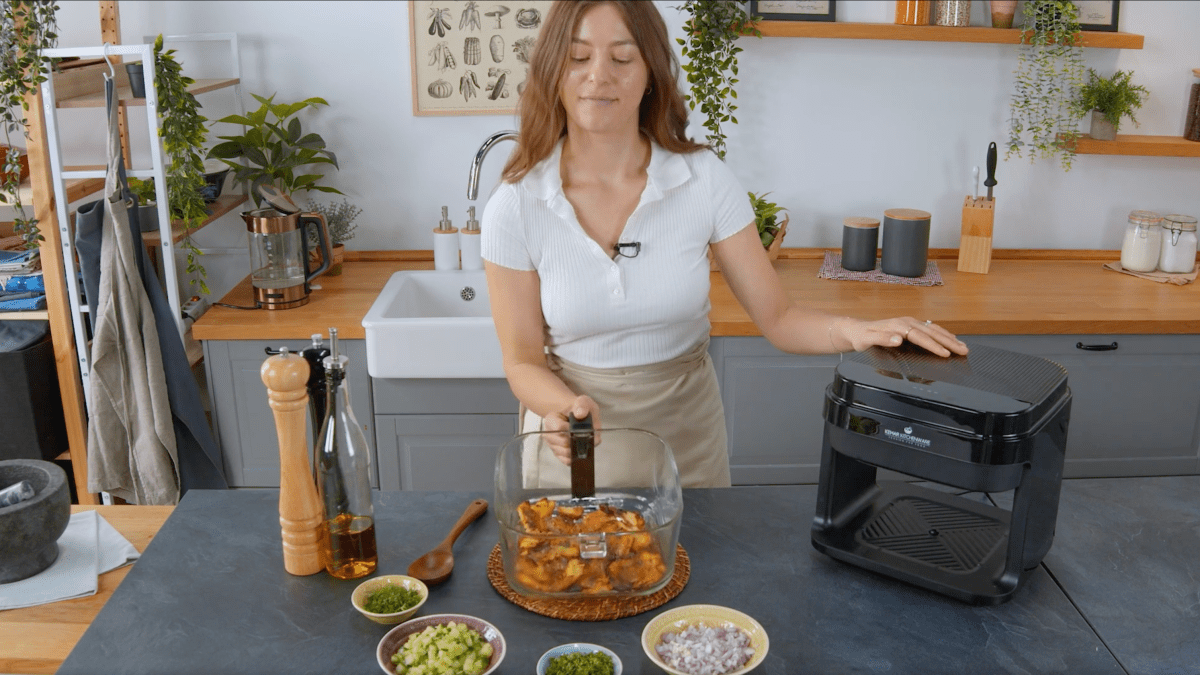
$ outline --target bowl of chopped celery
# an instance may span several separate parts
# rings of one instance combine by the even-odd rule
[[[536,675],[622,675],[622,662],[614,652],[602,646],[586,643],[571,643],[555,647],[543,654],[536,666]]]
[[[416,618],[392,628],[381,640],[377,649],[377,662],[386,675],[433,675],[441,673],[452,673],[464,675],[488,675],[497,670],[506,653],[506,644],[503,636],[495,626],[479,618],[457,614],[438,614]]]
[[[361,583],[354,591],[351,598],[353,606],[367,618],[379,624],[390,625],[398,624],[412,618],[428,597],[428,588],[422,581],[405,575],[385,575],[369,579]]]

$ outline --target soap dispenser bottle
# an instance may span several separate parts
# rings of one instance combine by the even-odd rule
[[[483,264],[481,253],[481,243],[479,223],[475,216],[475,206],[469,206],[468,211],[468,218],[465,226],[460,232],[461,262],[463,270],[483,270]]]
[[[327,572],[337,579],[352,579],[362,577],[375,571],[378,559],[375,535],[370,477],[369,449],[364,434],[351,409],[348,384],[345,380],[348,358],[338,353],[337,328],[330,328],[330,355],[324,359],[327,394],[326,409],[319,436],[318,471],[318,494],[324,510],[321,544],[321,558]]]
[[[458,230],[452,226],[451,222],[448,218],[448,207],[441,206],[442,218],[437,228],[434,229],[434,256],[435,270],[459,270],[459,239]]]

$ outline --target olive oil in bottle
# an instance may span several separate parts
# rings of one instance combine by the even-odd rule
[[[348,358],[339,354],[336,328],[330,328],[330,355],[324,359],[327,396],[325,412],[319,435],[317,464],[318,492],[324,507],[324,519],[321,555],[326,571],[333,576],[342,579],[358,578],[372,573],[377,568],[377,558],[370,479],[370,460],[368,444],[350,406],[349,389],[345,379],[345,368]]]

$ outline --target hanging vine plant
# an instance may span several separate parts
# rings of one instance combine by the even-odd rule
[[[690,92],[684,96],[691,110],[699,108],[704,117],[703,125],[707,130],[706,139],[721,160],[725,158],[726,138],[722,125],[727,122],[737,124],[735,115],[737,94],[736,88],[738,71],[737,55],[743,50],[735,42],[743,34],[761,35],[753,18],[747,16],[739,0],[688,0],[679,8],[690,16],[684,24],[685,38],[678,38],[677,42],[682,46],[682,56],[689,60],[680,67],[685,72]]]
[[[1078,125],[1083,116],[1072,104],[1084,80],[1085,68],[1082,52],[1078,9],[1074,3],[1066,0],[1028,0],[1024,4],[1024,20],[1013,94],[1010,103],[1010,125],[1007,158],[1027,152],[1031,163],[1039,157],[1049,159],[1058,156],[1064,171],[1069,170],[1074,156],[1075,143],[1079,136]]]
[[[51,1],[35,0],[1,0],[0,5],[0,107],[3,115],[4,143],[7,148],[3,161],[3,174],[0,180],[0,201],[14,210],[14,230],[24,241],[26,248],[37,248],[43,239],[39,231],[37,218],[28,218],[20,197],[21,150],[13,146],[12,135],[20,131],[28,137],[26,113],[28,109],[27,96],[35,91],[48,77],[53,64],[51,60],[42,56],[42,50],[54,48],[58,42],[56,16],[58,5]]]
[[[166,181],[171,220],[183,221],[185,236],[180,245],[187,253],[187,270],[190,284],[197,285],[205,296],[210,292],[206,282],[206,271],[198,259],[203,254],[191,239],[191,234],[208,216],[203,195],[205,185],[203,149],[207,136],[206,118],[199,113],[200,105],[193,94],[186,89],[195,80],[183,74],[181,65],[175,58],[173,49],[164,51],[163,37],[160,33],[154,45],[155,88],[161,120],[160,135],[167,158]]]

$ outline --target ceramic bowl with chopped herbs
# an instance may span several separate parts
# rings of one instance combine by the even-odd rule
[[[556,647],[544,653],[537,664],[536,675],[622,675],[622,664],[620,658],[612,651],[602,646],[586,643],[571,643]]]
[[[354,608],[372,621],[386,625],[398,624],[411,618],[428,598],[428,587],[420,580],[404,575],[385,575],[365,580],[354,591],[351,598]]]

